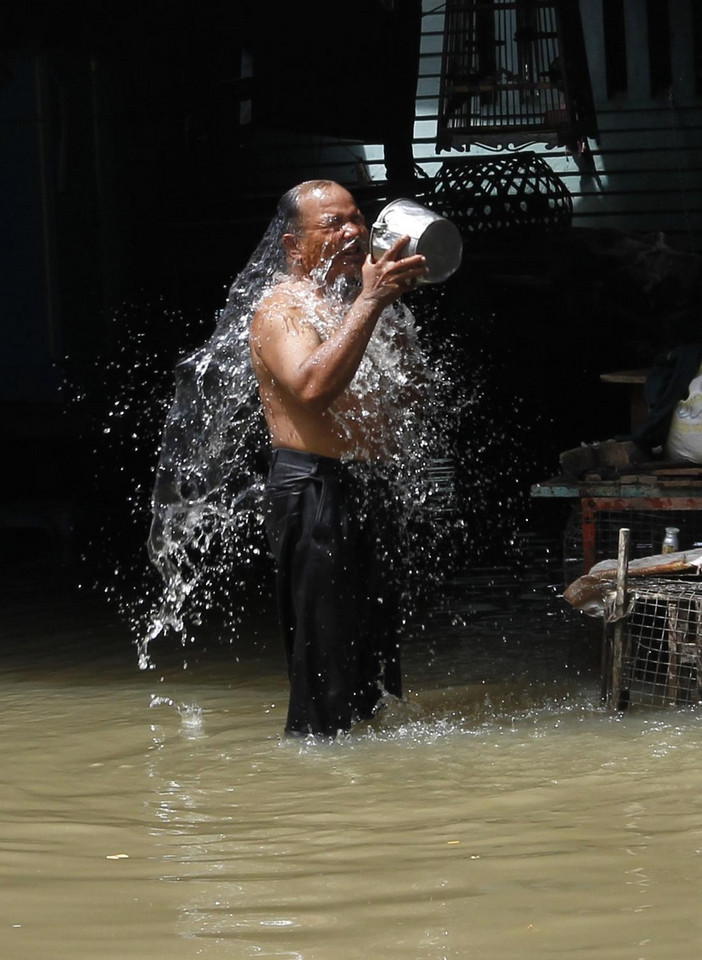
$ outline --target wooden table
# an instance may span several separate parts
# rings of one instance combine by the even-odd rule
[[[583,573],[587,573],[597,561],[605,558],[597,556],[597,534],[596,521],[598,512],[625,511],[702,511],[702,466],[670,464],[656,467],[655,471],[633,473],[637,465],[632,465],[630,474],[621,475],[615,480],[588,479],[576,480],[558,477],[533,485],[529,493],[533,498],[570,499],[579,503],[582,513],[581,527],[583,556]]]

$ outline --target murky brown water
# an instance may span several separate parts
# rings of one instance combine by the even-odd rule
[[[10,960],[145,960],[279,958],[306,960],[431,960],[477,958],[536,960],[574,955],[601,960],[679,960],[698,956],[700,941],[699,897],[702,890],[702,727],[695,711],[633,711],[618,719],[601,712],[592,657],[584,653],[583,625],[562,619],[559,602],[540,592],[513,592],[508,603],[458,587],[451,609],[429,616],[404,653],[409,702],[390,706],[383,718],[331,745],[280,739],[287,689],[274,624],[263,623],[257,641],[237,650],[216,645],[155,656],[156,670],[139,672],[130,637],[108,612],[63,593],[26,590],[5,607],[0,675],[2,714],[0,810],[1,956]]]

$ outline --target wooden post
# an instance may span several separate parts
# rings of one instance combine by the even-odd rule
[[[618,557],[615,602],[615,617],[611,671],[610,705],[620,709],[625,705],[622,688],[622,682],[624,649],[623,638],[625,630],[625,619],[627,582],[630,536],[630,530],[622,527],[619,532]]]

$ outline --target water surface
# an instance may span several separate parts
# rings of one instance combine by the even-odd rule
[[[3,724],[0,855],[2,956],[12,960],[146,960],[278,958],[308,960],[438,960],[476,957],[532,960],[569,955],[606,960],[675,960],[697,957],[700,941],[699,896],[702,891],[702,730],[696,710],[635,710],[617,717],[601,711],[596,666],[583,621],[572,618],[547,584],[526,584],[484,573],[456,585],[447,602],[427,612],[405,647],[406,702],[389,704],[381,717],[331,744],[282,739],[287,689],[274,621],[264,616],[236,646],[207,639],[185,650],[164,646],[155,652],[155,670],[139,671],[132,638],[111,610],[54,582],[26,584],[4,603],[0,681]]]

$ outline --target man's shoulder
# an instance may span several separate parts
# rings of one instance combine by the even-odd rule
[[[292,314],[301,313],[305,306],[305,299],[309,300],[309,289],[301,281],[290,279],[278,283],[267,292],[260,301],[255,313],[255,318],[274,318],[278,316],[288,317]]]
[[[310,285],[292,279],[281,282],[271,289],[262,299],[252,318],[250,335],[258,339],[262,337],[277,339],[291,335],[313,337],[318,340],[318,335],[311,320],[314,315],[314,306],[311,302]]]
[[[260,302],[260,306],[274,305],[280,303],[286,304],[293,303],[301,303],[310,299],[314,292],[314,287],[308,280],[290,277],[280,281],[270,288]]]

